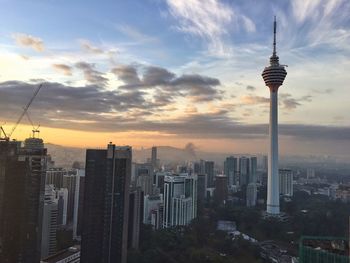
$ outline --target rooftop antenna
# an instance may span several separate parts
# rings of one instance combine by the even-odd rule
[[[277,27],[276,16],[274,16],[274,33],[273,48],[273,56],[276,56],[276,29]]]

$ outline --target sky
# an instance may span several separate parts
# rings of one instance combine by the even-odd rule
[[[46,142],[75,147],[103,147],[110,141],[122,145],[127,144],[137,148],[158,145],[182,147],[190,141],[203,151],[238,153],[267,153],[269,109],[269,90],[264,84],[261,74],[272,53],[273,16],[277,16],[277,52],[288,73],[284,84],[279,90],[279,132],[281,154],[350,155],[350,98],[349,94],[350,70],[350,2],[346,0],[145,0],[107,0],[103,1],[81,0],[0,0],[0,123],[6,131],[10,130],[39,83],[46,83],[29,109],[29,115],[35,126],[40,125],[40,135]],[[11,138],[23,139],[29,136],[33,127],[25,116]]]

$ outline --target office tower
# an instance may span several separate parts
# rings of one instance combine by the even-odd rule
[[[270,114],[269,137],[270,140],[268,162],[268,180],[267,203],[267,214],[277,215],[280,213],[279,200],[279,191],[278,158],[278,88],[282,85],[287,73],[284,65],[279,65],[279,58],[276,53],[276,18],[274,24],[274,30],[273,53],[270,59],[270,66],[266,67],[265,68],[262,74],[265,84],[269,87],[270,91]]]
[[[45,184],[48,185],[53,185],[58,189],[63,187],[63,176],[67,174],[67,172],[65,169],[61,168],[51,168],[46,171],[46,175]]]
[[[224,173],[228,178],[228,184],[229,186],[236,185],[237,181],[236,178],[237,164],[237,158],[230,156],[229,158],[228,156],[224,162]]]
[[[249,177],[249,183],[253,183],[256,184],[257,182],[257,157],[251,157],[250,160]]]
[[[84,169],[84,173],[79,174],[81,175],[79,181],[79,193],[78,199],[79,197],[78,203],[78,207],[77,224],[77,228],[76,233],[77,237],[81,237],[82,232],[83,220],[84,201],[85,189],[85,171]],[[73,238],[74,236],[74,229],[73,231]]]
[[[153,167],[151,163],[133,163],[133,169],[134,173],[132,177],[132,181],[136,183],[133,184],[136,186],[137,178],[142,175],[148,175],[152,177],[153,177]]]
[[[157,188],[159,188],[161,194],[162,193],[164,192],[164,179],[166,175],[170,175],[168,173],[164,172],[156,172],[154,179],[155,179],[154,183]]]
[[[201,172],[201,167],[199,162],[194,162],[193,165],[193,173],[196,174],[200,174]]]
[[[247,185],[249,181],[249,171],[250,165],[249,158],[245,157],[240,157],[239,160],[239,185],[242,187]]]
[[[68,200],[67,219],[67,223],[71,224],[73,221],[74,209],[74,205],[76,186],[76,179],[77,181],[76,171],[68,171],[68,174],[64,175],[63,178],[63,188],[66,188],[68,191]]]
[[[81,186],[81,181],[85,176],[85,170],[81,169],[77,169],[76,172],[76,182],[74,199],[74,203],[73,222],[73,238],[76,239],[80,235],[79,233],[78,226],[79,216],[79,212],[82,211],[80,207],[80,200],[81,193],[79,193],[85,189],[82,187]]]
[[[228,180],[227,176],[223,175],[217,175],[216,178],[215,183],[215,187],[214,198],[216,203],[218,204],[222,204],[227,200],[228,192],[228,186],[227,182]]]
[[[157,165],[157,147],[153,146],[152,148],[151,159],[151,163],[153,167],[153,170],[156,170],[158,168]]]
[[[206,199],[206,179],[206,174],[198,174],[197,177],[197,191],[198,201],[201,201],[199,202],[204,203]]]
[[[13,148],[7,157],[5,163],[5,174],[2,213],[1,227],[2,233],[2,254],[0,257],[2,263],[11,263],[15,262],[28,263],[36,263],[40,261],[41,238],[44,200],[44,190],[46,163],[46,149],[43,148],[43,140],[36,138],[25,139],[24,147],[15,149]]]
[[[247,187],[246,194],[246,206],[248,207],[252,207],[256,205],[257,195],[257,188],[255,183],[249,183]]]
[[[2,228],[3,212],[2,208],[3,206],[5,188],[4,190],[5,183],[6,173],[6,168],[7,162],[15,160],[17,155],[18,149],[20,146],[21,142],[12,141],[0,140],[0,246],[2,246]],[[1,260],[1,250],[0,252],[0,262]]]
[[[118,262],[125,263],[127,254],[128,221],[129,207],[129,190],[131,175],[131,167],[132,151],[131,147],[119,147],[109,143],[107,150],[97,149],[88,149],[86,153],[85,185],[82,236],[81,249],[81,261],[85,263],[97,263],[95,262],[107,263]]]
[[[293,174],[292,170],[288,169],[279,169],[279,190],[280,194],[288,196],[293,196]]]
[[[205,161],[204,166],[205,168],[204,173],[207,174],[207,186],[208,188],[213,187],[215,187],[214,176],[214,162],[212,161]]]
[[[145,175],[147,174],[138,176],[136,186],[141,188],[145,195],[149,195],[152,194],[153,181],[153,177],[152,179],[151,175]]]
[[[56,190],[56,195],[58,206],[58,225],[66,225],[67,223],[68,202],[68,189],[64,188],[60,188],[62,189]]]
[[[178,225],[185,225],[189,224],[191,220],[197,216],[197,176],[166,176],[164,184],[164,202],[163,225],[164,228],[170,227]]]
[[[312,168],[307,168],[307,179],[310,179],[315,178],[315,170]]]
[[[143,220],[143,209],[144,195],[141,189],[142,188],[136,187],[138,188],[134,188],[130,189],[129,206],[129,211],[128,234],[128,249],[138,249],[139,247],[140,226]]]
[[[262,170],[265,172],[269,171],[268,170],[268,158],[265,154],[262,158]]]
[[[205,160],[203,160],[201,159],[199,163],[200,167],[200,173],[204,174],[205,172]]]
[[[54,189],[53,185],[45,185],[45,196],[43,213],[42,230],[41,236],[42,240],[41,245],[41,258],[45,258],[52,255],[56,253],[56,234],[58,223],[58,206],[56,197],[56,193]]]
[[[151,224],[153,227],[153,229],[159,229],[162,225],[162,221],[160,221],[161,217],[160,214],[161,207],[163,203],[163,194],[160,194],[156,195],[146,195],[144,196],[143,217],[143,223],[146,224]]]

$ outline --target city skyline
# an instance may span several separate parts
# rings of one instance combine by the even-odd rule
[[[280,30],[278,41],[283,48],[279,53],[288,64],[289,76],[280,95],[280,146],[282,154],[335,154],[348,155],[350,127],[349,108],[346,96],[350,65],[347,59],[349,54],[350,20],[346,15],[350,9],[350,4],[345,1],[287,1],[282,3],[254,2],[256,8],[250,9],[252,1],[232,3],[228,1],[156,1],[107,2],[103,5],[62,2],[59,7],[56,1],[41,2],[1,1],[4,24],[0,32],[0,82],[2,123],[9,130],[39,82],[46,81],[46,86],[39,94],[29,111],[34,123],[40,124],[43,141],[69,146],[92,147],[105,145],[106,139],[123,144],[150,147],[156,141],[158,145],[183,146],[188,142],[192,142],[201,149],[222,152],[267,152],[268,114],[268,92],[259,76],[266,63],[271,51],[271,24],[273,15],[277,16]],[[28,125],[20,125],[13,138],[24,139],[33,129]],[[51,25],[56,28],[55,33],[50,30]],[[22,124],[29,124],[25,117]]]

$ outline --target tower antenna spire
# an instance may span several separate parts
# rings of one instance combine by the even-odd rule
[[[276,56],[276,29],[277,27],[276,16],[274,16],[274,33],[273,48],[273,56]]]

